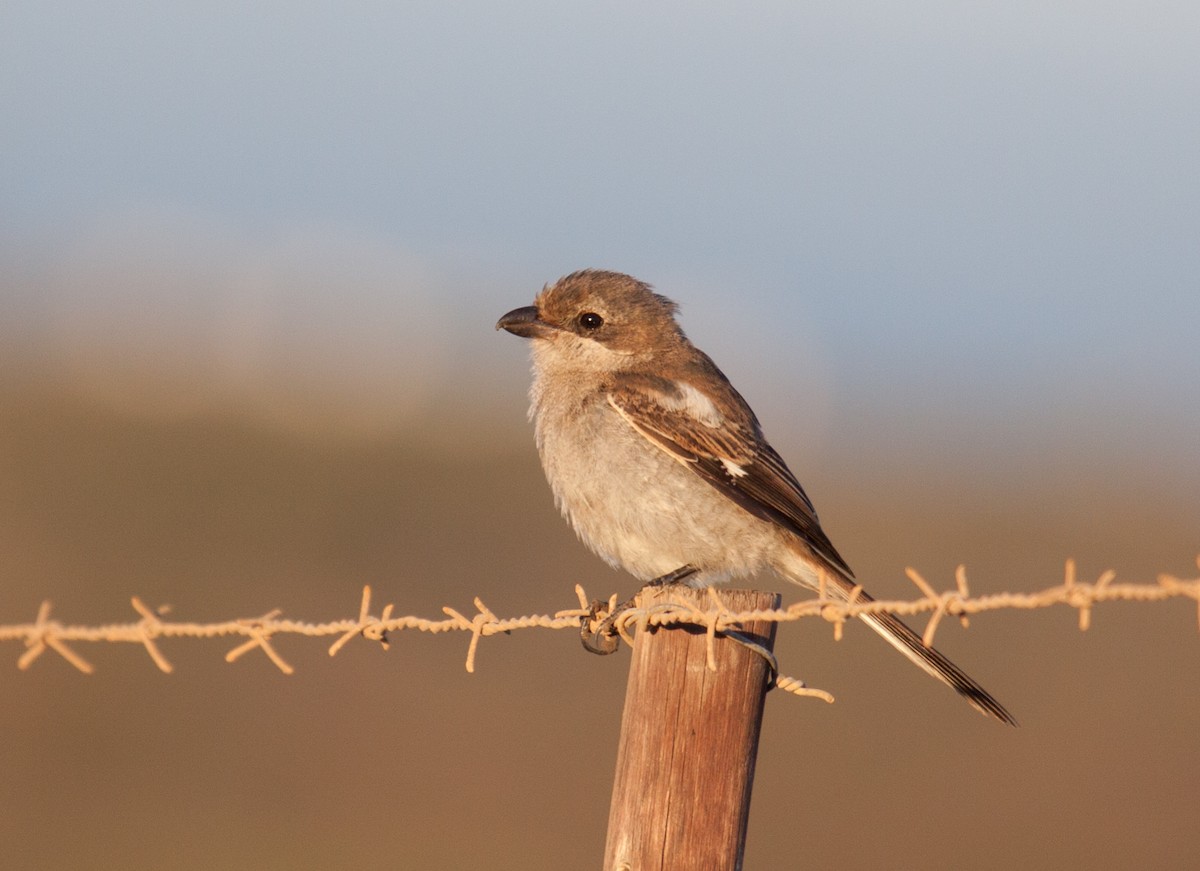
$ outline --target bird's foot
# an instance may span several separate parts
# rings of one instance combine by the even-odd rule
[[[608,603],[593,599],[588,613],[581,618],[580,627],[581,642],[585,650],[596,655],[609,655],[616,652],[619,647],[619,639],[613,628],[613,621],[615,616],[632,606],[633,599],[623,603],[599,622],[596,631],[591,629]]]
[[[593,601],[588,614],[581,618],[581,641],[584,648],[590,652],[599,655],[608,655],[614,653],[620,647],[616,625],[616,620],[620,615],[636,606],[638,595],[619,604],[600,621],[595,631],[590,628],[596,622],[606,603],[597,600]],[[688,564],[651,580],[645,584],[640,592],[677,583],[697,573],[699,569],[695,566]]]

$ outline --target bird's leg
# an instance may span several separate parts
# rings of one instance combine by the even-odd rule
[[[595,632],[589,630],[604,604],[598,600],[593,601],[589,613],[581,619],[581,641],[585,649],[597,655],[607,655],[615,652],[620,647],[614,623],[618,616],[634,607],[637,601],[637,594],[635,596],[619,604],[600,623]],[[687,564],[647,582],[639,593],[679,582],[699,572],[698,566]]]
[[[644,586],[643,590],[650,588],[656,588],[680,582],[693,575],[699,573],[699,568],[690,564],[686,564],[672,571],[648,581]]]

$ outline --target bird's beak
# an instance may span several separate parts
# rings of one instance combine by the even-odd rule
[[[546,323],[539,319],[538,309],[532,305],[512,310],[499,319],[496,325],[496,330],[503,329],[515,335],[527,338],[533,338],[544,337],[552,328]]]

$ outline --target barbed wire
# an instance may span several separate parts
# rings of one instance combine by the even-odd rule
[[[857,602],[859,588],[855,588],[848,601],[831,600],[824,594],[776,609],[733,612],[724,605],[719,589],[707,588],[707,609],[676,602],[641,608],[639,599],[621,611],[615,594],[605,603],[592,604],[582,586],[574,586],[579,606],[548,614],[500,618],[478,598],[474,598],[475,614],[468,616],[447,605],[440,619],[393,615],[394,604],[384,605],[378,617],[371,612],[372,589],[364,587],[357,618],[315,623],[280,618],[280,609],[254,618],[239,618],[213,623],[172,622],[163,619],[170,608],[150,609],[135,595],[130,602],[141,619],[134,622],[91,626],[67,625],[51,618],[51,603],[43,600],[33,623],[0,626],[0,642],[22,641],[26,648],[17,661],[18,668],[25,671],[47,650],[55,652],[81,672],[91,674],[95,668],[70,645],[79,642],[140,643],[156,666],[168,674],[174,669],[157,644],[163,639],[237,637],[244,640],[224,655],[230,663],[258,648],[285,674],[295,671],[272,645],[276,636],[336,637],[328,651],[331,657],[358,636],[388,646],[390,635],[411,629],[426,633],[469,632],[466,671],[473,672],[480,639],[530,628],[595,632],[606,619],[621,639],[632,645],[635,630],[685,623],[707,630],[709,668],[715,668],[713,645],[717,635],[752,621],[784,623],[818,616],[833,624],[835,638],[840,639],[846,622],[862,614],[888,612],[902,617],[930,613],[922,638],[930,646],[940,622],[947,616],[958,617],[965,626],[970,615],[1004,609],[1038,609],[1062,604],[1078,610],[1080,630],[1088,630],[1095,605],[1115,601],[1151,602],[1183,597],[1196,601],[1200,628],[1200,577],[1188,580],[1161,573],[1155,583],[1115,583],[1116,573],[1107,569],[1092,583],[1078,580],[1075,560],[1066,561],[1063,584],[1030,593],[1001,593],[971,597],[964,566],[956,568],[954,589],[939,593],[912,567],[905,573],[923,595],[913,600]],[[808,687],[795,678],[778,675],[774,685],[793,694],[833,700],[829,693]]]

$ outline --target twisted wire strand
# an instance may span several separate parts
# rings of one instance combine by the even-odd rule
[[[71,646],[78,643],[140,643],[159,670],[169,673],[174,669],[158,643],[164,639],[237,637],[240,642],[224,655],[228,663],[258,649],[286,675],[294,670],[272,644],[279,636],[336,637],[328,651],[332,657],[356,637],[380,643],[386,648],[393,635],[414,630],[427,633],[462,632],[470,634],[465,667],[473,673],[480,639],[527,629],[580,629],[581,621],[588,621],[591,632],[617,608],[617,595],[610,596],[606,608],[592,609],[583,586],[575,585],[578,606],[551,613],[501,618],[476,597],[471,615],[444,606],[443,617],[394,616],[395,605],[386,604],[378,615],[372,614],[372,589],[364,587],[357,618],[315,623],[282,618],[278,609],[259,616],[208,623],[165,621],[169,608],[151,609],[135,595],[130,602],[140,620],[95,626],[64,624],[52,618],[50,601],[42,602],[33,623],[0,625],[0,642],[21,641],[26,648],[18,659],[18,669],[26,670],[47,651],[53,651],[83,673],[91,674],[95,668]],[[686,623],[706,629],[710,669],[714,663],[713,645],[720,634],[751,621],[786,623],[817,617],[832,623],[835,637],[840,639],[845,623],[861,614],[886,612],[903,617],[930,613],[923,639],[929,646],[943,617],[958,617],[965,626],[970,615],[1005,609],[1029,610],[1063,605],[1077,610],[1080,630],[1087,631],[1096,605],[1115,601],[1154,602],[1183,597],[1195,601],[1200,628],[1200,577],[1186,580],[1162,573],[1154,583],[1117,583],[1115,571],[1103,571],[1094,582],[1079,581],[1074,560],[1067,560],[1062,584],[1034,592],[1005,592],[971,597],[965,567],[957,567],[954,588],[939,594],[914,568],[905,571],[921,595],[913,600],[836,601],[821,595],[776,609],[736,612],[727,609],[718,590],[709,587],[706,609],[684,604],[642,608],[639,603],[615,615],[612,628],[630,645],[637,629]],[[833,701],[829,693],[804,686],[803,682],[780,674],[774,685],[790,693]]]

